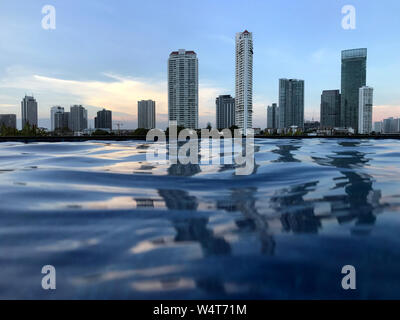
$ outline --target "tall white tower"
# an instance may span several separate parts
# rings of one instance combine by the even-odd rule
[[[253,84],[253,45],[252,34],[246,30],[236,34],[236,65],[235,106],[235,123],[241,130],[242,128],[245,135],[248,129],[252,128],[252,120],[253,106],[252,102]]]
[[[373,102],[373,88],[366,86],[364,86],[359,89],[359,104],[358,117],[359,115],[358,124],[358,133],[363,134],[368,134],[373,131],[372,124]]]
[[[171,53],[168,62],[168,102],[169,122],[173,121],[177,123],[177,125],[189,129],[198,129],[198,61],[196,53],[193,51],[187,51],[183,49]]]

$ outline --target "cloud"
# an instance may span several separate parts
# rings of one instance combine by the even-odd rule
[[[109,108],[114,111],[129,114],[136,115],[137,109],[137,101],[144,99],[151,99],[157,101],[157,112],[166,112],[167,108],[165,101],[166,82],[153,82],[143,79],[136,79],[123,77],[115,75],[104,74],[114,81],[107,82],[105,81],[87,81],[65,80],[36,75],[33,76],[34,81],[41,86],[42,85],[54,92],[61,93],[65,93],[77,96],[82,99],[82,104]]]
[[[6,75],[0,82],[0,89],[17,90],[17,96],[8,95],[7,102],[3,106],[16,106],[25,92],[29,94],[33,93],[39,104],[39,118],[49,117],[50,106],[59,105],[66,107],[73,104],[81,104],[88,108],[89,116],[93,116],[98,108],[106,108],[112,110],[114,114],[113,118],[118,121],[129,123],[129,128],[137,120],[137,101],[151,99],[156,101],[157,115],[157,122],[165,126],[168,119],[167,82],[159,79],[137,78],[129,77],[111,73],[101,73],[105,77],[105,81],[95,80],[71,80],[24,72],[22,67],[7,68]],[[215,99],[218,95],[227,93],[226,89],[212,86],[205,80],[199,84],[199,125],[205,125],[208,121],[215,122]],[[14,111],[19,113],[18,108]]]

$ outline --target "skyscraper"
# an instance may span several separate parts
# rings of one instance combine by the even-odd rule
[[[219,129],[223,129],[230,128],[235,125],[235,99],[229,95],[220,95],[220,96],[216,98],[216,128]]]
[[[51,113],[50,117],[51,121],[51,131],[54,131],[56,129],[55,122],[55,115],[56,113],[60,113],[63,114],[64,112],[64,108],[60,106],[55,106],[51,108]]]
[[[25,95],[21,103],[22,129],[27,123],[31,126],[38,126],[38,107],[37,102],[33,97]]]
[[[300,128],[304,128],[304,80],[288,79],[280,79],[279,82],[279,128],[284,129],[290,128],[292,126],[296,126]]]
[[[382,133],[383,131],[383,123],[382,121],[378,121],[374,123],[374,131],[377,133]]]
[[[150,129],[154,129],[156,126],[156,102],[152,100],[140,100],[142,101],[138,101],[138,128]]]
[[[56,131],[60,130],[63,131],[68,129],[69,127],[69,112],[56,112],[54,115],[54,130],[52,131]]]
[[[98,129],[105,129],[112,130],[112,112],[109,110],[104,109],[102,110],[97,112],[97,117],[95,117],[95,128]]]
[[[279,109],[276,103],[273,103],[272,106],[268,106],[267,109],[267,128],[270,129],[278,129],[279,125]]]
[[[16,128],[16,115],[14,114],[0,114],[0,129],[3,125],[4,126],[7,128],[17,129]]]
[[[235,124],[246,133],[248,129],[252,128],[252,123],[253,105],[252,101],[253,87],[253,45],[252,34],[246,30],[236,34],[236,72],[235,95],[235,110],[236,108],[235,117]]]
[[[88,128],[88,123],[87,110],[81,105],[74,105],[70,107],[69,120],[69,129],[74,132],[78,132]]]
[[[198,61],[196,53],[193,51],[185,51],[183,48],[178,51],[175,51],[170,54],[168,62],[168,103],[169,121],[176,121],[177,126],[193,129],[198,129]]]
[[[383,132],[386,133],[399,133],[400,131],[400,119],[396,119],[392,117],[388,118],[383,120]]]
[[[340,112],[341,96],[339,90],[324,90],[321,95],[320,118],[322,128],[329,128],[340,127]]]
[[[358,133],[363,134],[368,134],[373,131],[372,124],[373,102],[373,88],[365,86],[359,89],[359,109],[358,114],[359,118],[358,123]]]
[[[359,93],[359,89],[366,85],[367,48],[362,49],[342,50],[341,81],[341,127],[352,128],[357,132],[358,128]]]

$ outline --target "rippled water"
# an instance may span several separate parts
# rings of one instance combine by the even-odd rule
[[[147,299],[236,298],[278,299],[295,298],[400,298],[400,140],[350,140],[312,139],[308,140],[255,140],[255,172],[248,176],[235,176],[233,165],[156,165],[146,162],[147,145],[142,142],[126,142],[34,143],[30,144],[0,143],[0,298],[82,298],[86,299],[119,298]],[[45,265],[54,265],[57,271],[57,289],[51,292],[41,289],[41,268]],[[357,271],[357,291],[344,291],[341,286],[343,265],[354,265]]]

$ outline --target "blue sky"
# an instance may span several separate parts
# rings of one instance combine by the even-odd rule
[[[234,94],[234,34],[245,29],[253,32],[254,48],[254,126],[266,127],[266,106],[278,100],[278,78],[297,78],[305,80],[305,119],[319,119],[320,94],[323,89],[340,89],[340,50],[362,47],[368,47],[367,84],[375,88],[375,120],[389,115],[400,116],[400,81],[398,75],[400,68],[400,18],[400,2],[396,0],[350,0],[342,1],[334,0],[248,1],[224,0],[180,1],[150,0],[146,1],[124,0],[107,1],[103,0],[53,0],[39,1],[1,0],[0,5],[0,113],[20,113],[20,101],[25,93],[34,94],[39,104],[40,125],[48,127],[49,109],[52,105],[61,105],[68,109],[71,104],[79,103],[88,107],[90,117],[99,108],[105,107],[114,111],[115,122],[120,120],[128,128],[136,127],[137,99],[153,99],[157,101],[158,127],[165,127],[167,116],[167,60],[170,52],[182,48],[196,51],[199,59],[200,103],[200,125],[204,126],[208,121],[215,123],[215,97],[220,94]],[[56,30],[44,30],[41,25],[43,5],[54,5],[56,12]],[[341,26],[343,6],[349,4],[356,8],[356,30],[344,30]]]

